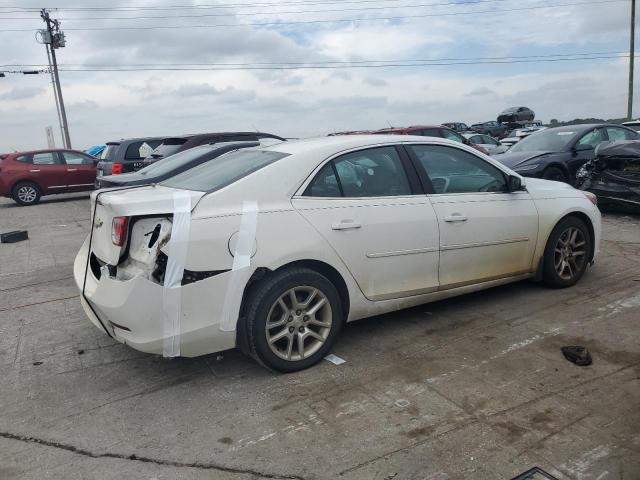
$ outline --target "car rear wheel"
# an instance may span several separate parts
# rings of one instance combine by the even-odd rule
[[[315,271],[304,268],[292,268],[275,273],[259,284],[250,296],[246,310],[246,344],[249,348],[249,352],[258,362],[271,369],[283,372],[291,372],[308,368],[322,359],[331,348],[342,326],[342,307],[339,295],[335,287],[327,278]]]
[[[574,285],[583,275],[589,261],[592,243],[591,233],[583,221],[575,217],[567,217],[557,224],[553,230],[546,245],[543,263],[543,280],[546,285],[553,288],[564,288]]]
[[[41,192],[39,186],[32,182],[20,182],[13,187],[12,192],[12,197],[17,204],[24,205],[31,205],[35,204],[39,202],[41,196]]]
[[[563,170],[557,167],[547,167],[543,172],[542,177],[544,179],[562,182],[568,183],[568,180]]]

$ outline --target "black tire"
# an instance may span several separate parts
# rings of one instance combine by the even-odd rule
[[[552,166],[547,168],[543,171],[542,178],[544,179],[568,183],[568,179],[565,173],[561,168]]]
[[[589,229],[585,223],[577,217],[569,216],[560,221],[550,234],[545,250],[543,262],[543,283],[547,286],[553,288],[564,288],[572,286],[579,281],[585,272],[590,259],[593,240]],[[567,238],[567,232],[577,231],[575,244],[584,243],[579,246],[571,246],[568,250],[564,250],[563,243]],[[578,252],[582,252],[581,256],[573,256]],[[558,270],[562,270],[562,274]]]
[[[22,206],[33,205],[37,204],[39,202],[42,193],[39,186],[32,182],[19,182],[12,188],[12,197],[15,202]]]
[[[293,267],[269,275],[253,288],[247,299],[244,318],[245,326],[238,331],[246,337],[240,340],[247,348],[250,355],[265,367],[281,372],[293,372],[308,368],[321,360],[332,347],[344,321],[342,305],[336,288],[326,277],[315,271],[307,268]],[[330,327],[322,327],[322,334],[325,335],[324,343],[320,343],[314,338],[299,334],[301,328],[311,330],[318,327],[303,323],[304,314],[303,310],[298,310],[296,315],[288,315],[285,309],[277,305],[278,299],[293,288],[308,289],[317,289],[327,301],[318,311],[331,318]],[[288,335],[273,343],[273,348],[267,340],[267,324],[270,314],[278,316],[282,311],[285,325],[292,325],[280,330],[276,326],[269,329],[271,334],[276,331],[273,337],[287,329]],[[307,344],[311,351],[309,356],[302,355],[300,359],[288,359],[280,357],[273,350],[282,347],[285,351],[290,341],[299,353],[297,341],[302,336],[303,353]],[[286,351],[280,352],[286,356]]]

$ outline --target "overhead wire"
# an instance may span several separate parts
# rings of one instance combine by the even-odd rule
[[[592,0],[584,2],[577,2],[547,5],[542,5],[504,9],[480,10],[465,12],[446,12],[395,16],[360,18],[303,20],[295,21],[278,21],[251,23],[176,25],[134,26],[108,27],[65,28],[65,31],[111,31],[134,30],[177,29],[210,28],[262,27],[271,26],[304,25],[330,23],[355,23],[377,21],[392,21],[422,18],[444,17],[485,14],[494,14],[552,8],[575,6],[628,2],[630,0]],[[35,29],[2,29],[0,33],[31,31]]]

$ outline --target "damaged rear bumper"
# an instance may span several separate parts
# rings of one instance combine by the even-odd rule
[[[164,337],[163,286],[140,274],[128,279],[120,279],[110,276],[106,269],[97,277],[89,266],[89,238],[87,238],[77,255],[74,264],[74,278],[81,295],[82,306],[91,322],[97,327],[104,330],[119,342],[124,343],[139,351],[155,354],[162,354]],[[234,348],[236,340],[234,332],[220,331],[220,324],[230,272],[223,272],[218,275],[207,278],[182,286],[180,348],[181,356],[192,357]]]

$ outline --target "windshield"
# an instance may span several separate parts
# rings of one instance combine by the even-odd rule
[[[206,145],[183,151],[162,159],[144,168],[140,169],[137,173],[143,175],[149,175],[160,176],[186,165],[213,150],[210,146]]]
[[[521,152],[544,151],[558,152],[563,150],[576,136],[576,132],[564,130],[544,130],[533,134],[523,139],[512,147],[509,152]]]
[[[290,154],[266,150],[242,150],[231,152],[186,171],[161,183],[161,185],[173,188],[210,192],[220,189]]]

